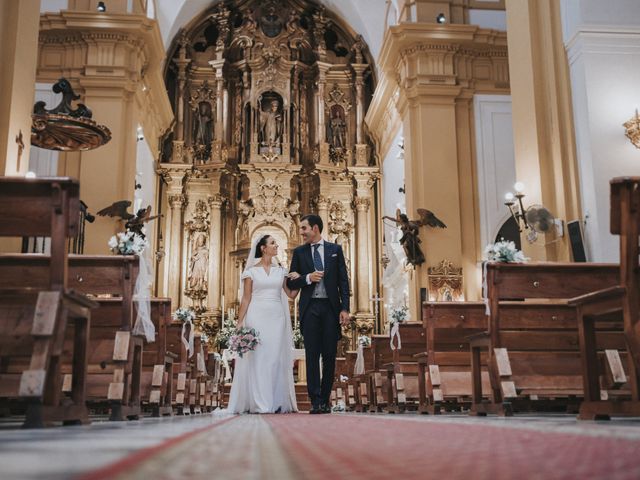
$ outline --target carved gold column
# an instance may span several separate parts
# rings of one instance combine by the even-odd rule
[[[357,252],[357,285],[356,289],[357,295],[357,315],[367,314],[371,313],[369,296],[371,275],[369,270],[371,261],[369,245],[371,238],[369,224],[369,210],[371,203],[371,198],[356,197],[355,201],[356,211],[356,243],[358,247]]]
[[[324,227],[323,231],[328,228],[328,223],[329,219],[328,212],[329,202],[326,197],[322,195],[318,195],[316,199],[316,203],[318,215],[320,216],[323,222]],[[326,231],[325,236],[326,238]]]
[[[576,157],[570,82],[566,53],[563,42],[560,9],[560,2],[553,0],[507,0],[506,5],[512,98],[514,141],[517,180],[525,184],[526,204],[541,204],[547,208],[558,218],[567,220],[581,218],[580,187]],[[544,247],[538,244],[531,245],[525,241],[521,242],[526,254],[535,260],[569,260],[569,240],[566,234],[560,241],[549,243]]]
[[[178,68],[178,87],[176,95],[177,112],[176,119],[175,139],[173,144],[172,162],[182,163],[184,159],[184,121],[185,115],[184,100],[186,81],[186,70],[191,61],[186,57],[187,51],[188,40],[184,34],[179,41],[180,46],[179,55],[174,61]]]
[[[224,198],[219,194],[209,195],[208,202],[210,207],[211,223],[211,230],[210,234],[211,244],[211,251],[209,261],[209,270],[210,286],[208,294],[208,308],[213,311],[216,316],[221,312],[221,290],[223,270],[222,233],[222,210],[224,202]],[[228,299],[226,304],[230,305],[232,299]]]
[[[321,164],[329,164],[329,145],[326,140],[325,109],[325,88],[327,71],[329,70],[330,64],[318,61],[317,63],[318,69],[317,112],[317,138]]]
[[[367,156],[368,147],[364,141],[363,127],[364,117],[364,72],[369,65],[364,64],[352,64],[355,74],[356,104],[356,160],[355,164],[359,166],[366,166],[368,163],[368,154]]]
[[[214,131],[214,138],[212,150],[212,161],[216,163],[221,161],[221,150],[224,143],[224,86],[223,69],[225,62],[224,58],[220,60],[212,60],[209,63],[215,72],[216,80],[216,115]]]
[[[172,306],[176,308],[181,305],[180,286],[182,250],[182,216],[183,210],[187,204],[187,197],[181,193],[172,193],[168,195],[168,202],[170,207],[169,214],[167,221],[170,226],[169,237],[166,248],[168,260],[165,264],[168,274],[168,287],[166,290],[168,295],[172,301]]]

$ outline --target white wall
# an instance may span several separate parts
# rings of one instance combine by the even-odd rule
[[[473,25],[477,25],[483,28],[495,29],[502,31],[506,31],[506,11],[502,10],[492,10],[470,9],[469,12],[469,24]]]
[[[38,177],[57,176],[57,170],[59,153],[58,151],[42,149],[38,147],[32,146],[30,150],[29,163],[28,170],[34,172]],[[52,84],[44,83],[36,83],[34,103],[38,101],[43,101],[46,103],[45,107],[48,111],[54,108],[59,104],[63,94],[55,94],[52,90]],[[24,140],[28,142],[28,135]]]
[[[619,258],[619,238],[609,233],[609,179],[618,176],[640,175],[640,151],[633,146],[625,136],[622,124],[632,117],[636,108],[640,108],[640,3],[636,0],[610,0],[606,2],[591,0],[563,0],[562,9],[564,35],[570,70],[582,205],[585,218],[585,240],[588,261],[618,262]]]
[[[513,137],[511,96],[507,95],[474,95],[475,130],[480,222],[480,240],[483,247],[493,242],[502,225],[510,216],[508,209],[504,204],[504,197],[507,192],[513,192],[513,186],[516,181],[515,159]],[[526,179],[517,179],[523,181],[526,185]]]
[[[41,0],[40,13],[51,12],[59,12],[57,11],[68,9],[68,0]]]

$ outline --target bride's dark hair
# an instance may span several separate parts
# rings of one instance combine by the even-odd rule
[[[255,258],[261,258],[263,255],[261,248],[261,247],[266,246],[268,238],[272,237],[270,236],[272,235],[266,234],[260,239],[256,245]]]

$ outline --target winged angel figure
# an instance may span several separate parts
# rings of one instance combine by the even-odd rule
[[[160,215],[151,216],[151,206],[139,209],[135,215],[129,212],[127,208],[131,206],[131,202],[127,200],[123,200],[115,202],[110,206],[98,211],[97,214],[101,216],[118,217],[125,222],[125,230],[129,230],[145,238],[143,231],[144,224],[160,216]]]
[[[425,257],[419,245],[421,241],[418,236],[420,226],[429,226],[435,228],[446,228],[446,225],[440,220],[430,210],[419,208],[417,211],[420,217],[418,220],[409,220],[406,214],[401,213],[399,209],[396,210],[396,217],[384,216],[383,219],[388,219],[393,221],[401,230],[403,234],[399,241],[402,245],[407,258],[407,262],[415,266],[417,266],[425,262]]]

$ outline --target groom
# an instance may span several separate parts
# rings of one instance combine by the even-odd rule
[[[306,243],[296,248],[293,253],[290,271],[300,273],[300,278],[287,280],[289,289],[301,289],[301,296],[299,302],[300,324],[305,346],[308,393],[312,404],[310,414],[331,413],[329,400],[334,378],[337,343],[341,336],[341,325],[349,324],[349,283],[344,255],[341,246],[323,240],[321,235],[323,228],[322,219],[316,215],[306,215],[300,221],[300,233]],[[322,357],[322,380],[320,376],[319,357]]]

